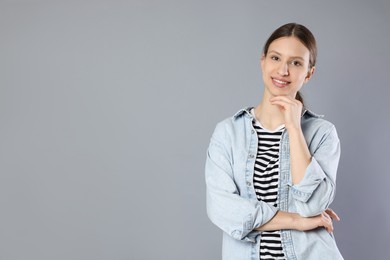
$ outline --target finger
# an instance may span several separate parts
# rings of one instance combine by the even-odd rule
[[[333,231],[333,223],[330,216],[324,212],[322,215],[322,218],[324,226],[328,233],[332,233]]]
[[[339,221],[340,221],[340,218],[332,209],[328,208],[325,212],[333,219]]]
[[[296,100],[291,100],[285,97],[275,97],[269,100],[272,105],[278,105],[283,107],[287,109],[300,110],[301,112],[302,108],[302,103]]]
[[[328,227],[326,228],[327,232],[331,234],[333,231],[333,226]]]
[[[332,223],[332,218],[325,212],[321,214],[323,215],[322,216],[324,220],[328,223]]]
[[[303,106],[302,102],[299,101],[299,100],[292,98],[288,96],[277,96],[270,98],[270,102],[277,101],[275,100],[283,101],[289,104],[302,107]]]
[[[270,103],[273,105],[277,105],[281,106],[285,108],[291,108],[298,107],[301,105],[297,104],[296,104],[292,101],[287,100],[283,99],[274,99],[271,101],[270,99]]]
[[[276,96],[271,98],[270,97],[270,102],[278,101],[282,101],[290,104],[294,104],[295,102],[296,101],[300,102],[297,100],[294,100],[289,97],[285,96]]]
[[[290,104],[280,100],[276,100],[269,102],[273,105],[277,105],[280,106],[284,108],[287,108]]]

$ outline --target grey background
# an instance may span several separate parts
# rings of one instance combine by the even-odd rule
[[[259,59],[262,45],[271,32],[284,23],[294,21],[305,24],[317,37],[319,48],[317,71],[303,92],[309,107],[336,124],[342,145],[336,200],[332,206],[342,218],[335,231],[338,244],[346,259],[382,259],[388,255],[387,245],[390,240],[389,175],[389,113],[390,15],[390,1],[234,1],[230,0],[218,1],[156,1],[35,1],[0,1],[0,260],[44,259],[220,259],[221,232],[207,220],[205,206],[204,164],[208,142],[216,123],[245,106],[257,105],[261,97],[262,87]]]

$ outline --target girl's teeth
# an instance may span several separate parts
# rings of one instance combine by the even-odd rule
[[[283,84],[287,84],[287,82],[274,79],[277,83]]]

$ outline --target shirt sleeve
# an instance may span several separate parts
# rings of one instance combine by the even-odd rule
[[[292,195],[298,212],[301,216],[306,217],[318,215],[327,209],[333,200],[335,195],[337,169],[340,156],[340,142],[335,128],[333,125],[330,130],[324,136],[317,147],[312,156],[311,161],[306,170],[303,179],[298,184],[292,185]]]
[[[221,142],[218,135],[215,131],[208,148],[205,173],[207,196],[207,214],[211,221],[217,226],[232,237],[239,240],[254,242],[256,237],[260,232],[254,229],[259,227],[273,218],[278,209],[261,201],[247,199],[240,196],[239,191],[233,177],[232,156],[226,147],[226,142]]]

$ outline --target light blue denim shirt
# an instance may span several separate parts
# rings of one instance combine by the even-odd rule
[[[205,171],[207,194],[207,213],[211,221],[223,231],[222,260],[252,260],[259,259],[260,240],[261,232],[255,229],[271,220],[278,210],[297,213],[305,217],[318,215],[329,207],[335,196],[335,186],[337,169],[340,155],[340,143],[334,125],[308,110],[304,111],[301,120],[301,127],[312,157],[309,165],[301,182],[294,185],[291,178],[289,141],[288,132],[284,131],[281,138],[279,157],[279,173],[278,208],[261,201],[257,200],[253,184],[254,165],[257,153],[258,137],[252,125],[253,118],[250,112],[251,107],[239,111],[232,117],[218,123],[212,136],[208,150]],[[343,259],[338,249],[333,236],[322,227],[311,231],[281,230],[281,236],[284,253],[288,260],[336,260]]]

